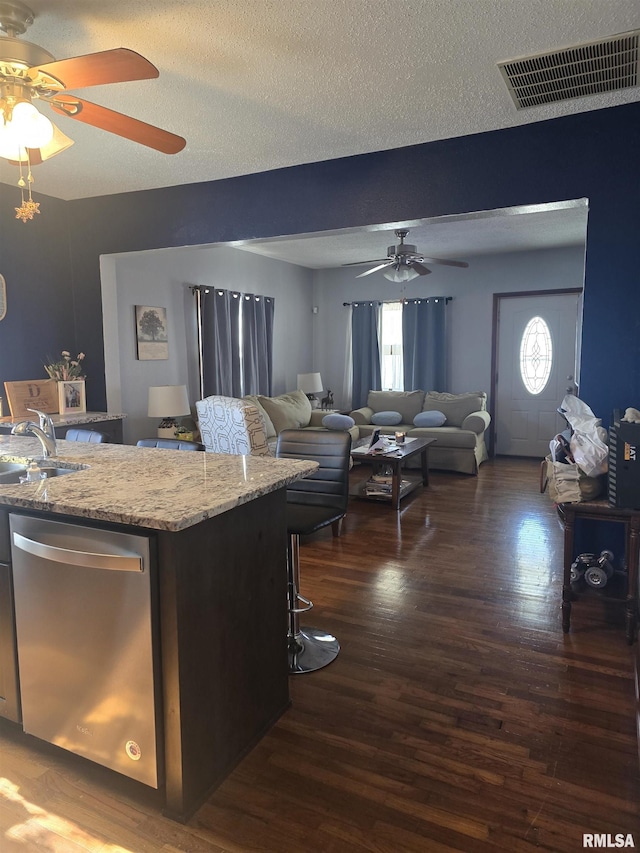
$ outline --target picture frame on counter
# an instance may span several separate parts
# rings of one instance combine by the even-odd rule
[[[85,380],[69,380],[58,382],[58,410],[60,414],[67,414],[82,413],[86,412],[86,399]]]
[[[36,379],[38,380],[7,381],[3,384],[12,419],[26,418],[33,419],[33,414],[30,410],[35,409],[50,414],[58,412],[58,404],[57,381],[50,379]]]

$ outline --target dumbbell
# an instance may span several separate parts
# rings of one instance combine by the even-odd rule
[[[582,577],[587,567],[594,563],[595,559],[595,555],[590,553],[585,553],[577,556],[571,566],[570,577],[571,582],[576,582]]]
[[[584,574],[584,579],[591,587],[600,589],[605,586],[614,573],[614,569],[612,563],[614,556],[612,552],[608,550],[603,550],[597,560],[586,568]]]

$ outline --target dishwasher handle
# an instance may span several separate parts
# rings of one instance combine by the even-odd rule
[[[13,542],[14,546],[33,555],[50,561],[87,568],[114,570],[119,571],[143,572],[143,559],[138,555],[125,556],[120,555],[85,552],[71,549],[61,548],[30,539],[13,530]]]

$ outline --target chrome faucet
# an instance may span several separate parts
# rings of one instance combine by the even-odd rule
[[[31,421],[21,421],[12,428],[12,434],[18,436],[34,435],[41,442],[43,458],[52,457],[57,455],[57,448],[55,436],[55,431],[51,417],[46,413],[33,409],[27,409],[38,415],[39,419],[39,425]]]

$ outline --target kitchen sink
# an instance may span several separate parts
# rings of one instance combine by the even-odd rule
[[[40,466],[40,470],[47,478],[59,476],[72,473],[76,473],[77,471],[82,469],[67,467],[56,467]]]
[[[0,461],[0,484],[5,483],[19,483],[19,476],[24,476],[26,473],[26,464],[18,462],[12,462]]]
[[[12,461],[0,460],[0,485],[5,484],[19,484],[22,478],[26,477],[28,461]],[[76,472],[80,470],[84,470],[87,466],[70,466],[62,464],[58,465],[54,465],[42,463],[39,467],[45,478],[56,477]]]

